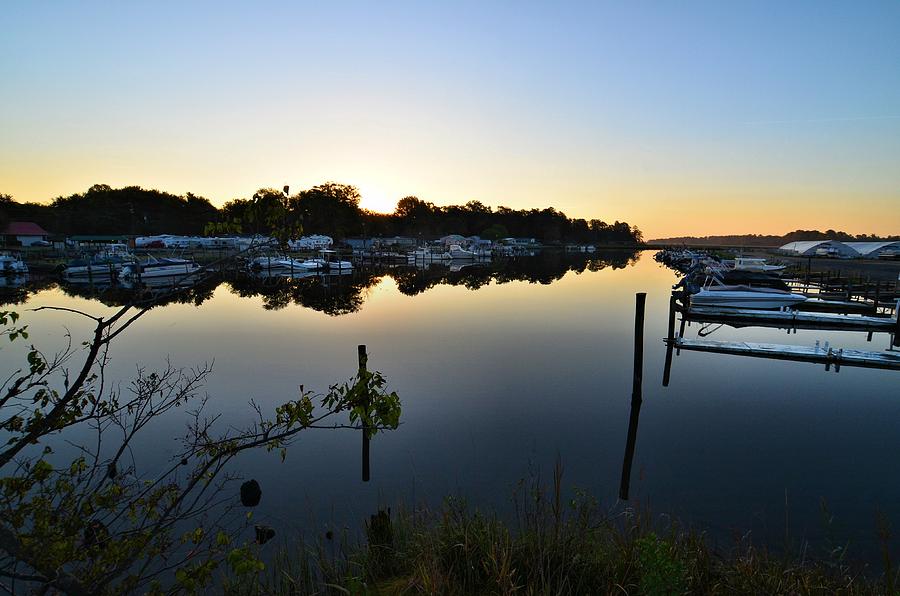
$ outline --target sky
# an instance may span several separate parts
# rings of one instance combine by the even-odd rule
[[[0,190],[20,201],[45,201],[102,183],[200,194],[218,205],[264,187],[302,189],[330,180],[358,186],[364,207],[389,213],[399,198],[412,195],[442,206],[476,200],[491,206],[558,209],[573,217],[626,221],[641,228],[647,237],[741,233],[779,234],[796,229],[840,229],[853,233],[900,234],[900,2],[763,1],[609,2],[199,2],[4,2],[0,40]]]

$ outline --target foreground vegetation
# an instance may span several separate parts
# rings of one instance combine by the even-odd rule
[[[536,489],[518,499],[516,520],[510,524],[469,509],[463,501],[449,498],[439,512],[378,512],[365,527],[365,545],[347,549],[335,543],[336,539],[328,534],[303,553],[281,552],[265,572],[230,577],[226,582],[227,593],[237,595],[288,594],[574,594],[896,594],[897,572],[892,569],[886,546],[887,532],[881,537],[885,545],[884,571],[876,578],[871,570],[855,568],[845,562],[843,549],[834,550],[825,560],[776,556],[742,539],[726,553],[712,548],[704,534],[633,508],[614,514],[601,510],[597,503],[582,495],[565,504],[561,501],[558,478],[550,496]]]

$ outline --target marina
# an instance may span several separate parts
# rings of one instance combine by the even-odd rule
[[[413,2],[119,3],[17,2],[4,12],[4,121],[0,173],[0,593],[80,596],[148,594],[462,596],[691,596],[900,595],[900,167],[899,2]]]

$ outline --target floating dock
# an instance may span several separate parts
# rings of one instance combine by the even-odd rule
[[[900,351],[871,352],[849,349],[824,348],[819,346],[810,347],[774,344],[742,342],[727,342],[687,339],[676,337],[672,340],[664,339],[669,346],[681,350],[720,353],[725,354],[825,364],[827,369],[830,365],[834,365],[836,370],[843,366],[900,370]]]
[[[716,322],[723,323],[733,326],[750,326],[788,328],[877,332],[891,332],[897,327],[897,323],[893,318],[883,317],[848,315],[828,313],[812,313],[808,312],[726,308],[703,306],[690,306],[685,313],[687,319],[691,321]]]

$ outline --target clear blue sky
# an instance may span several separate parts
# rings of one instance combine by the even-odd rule
[[[328,180],[356,184],[369,207],[387,211],[405,194],[447,205],[477,199],[487,204],[526,207],[555,206],[574,216],[627,220],[654,236],[694,233],[784,232],[798,228],[842,228],[852,232],[900,233],[900,2],[587,2],[583,3],[291,2],[156,2],[9,2],[4,5],[0,53],[0,190],[20,200],[40,200],[84,190],[93,183],[134,184],[180,193],[193,190],[218,204],[266,186],[301,188]]]

